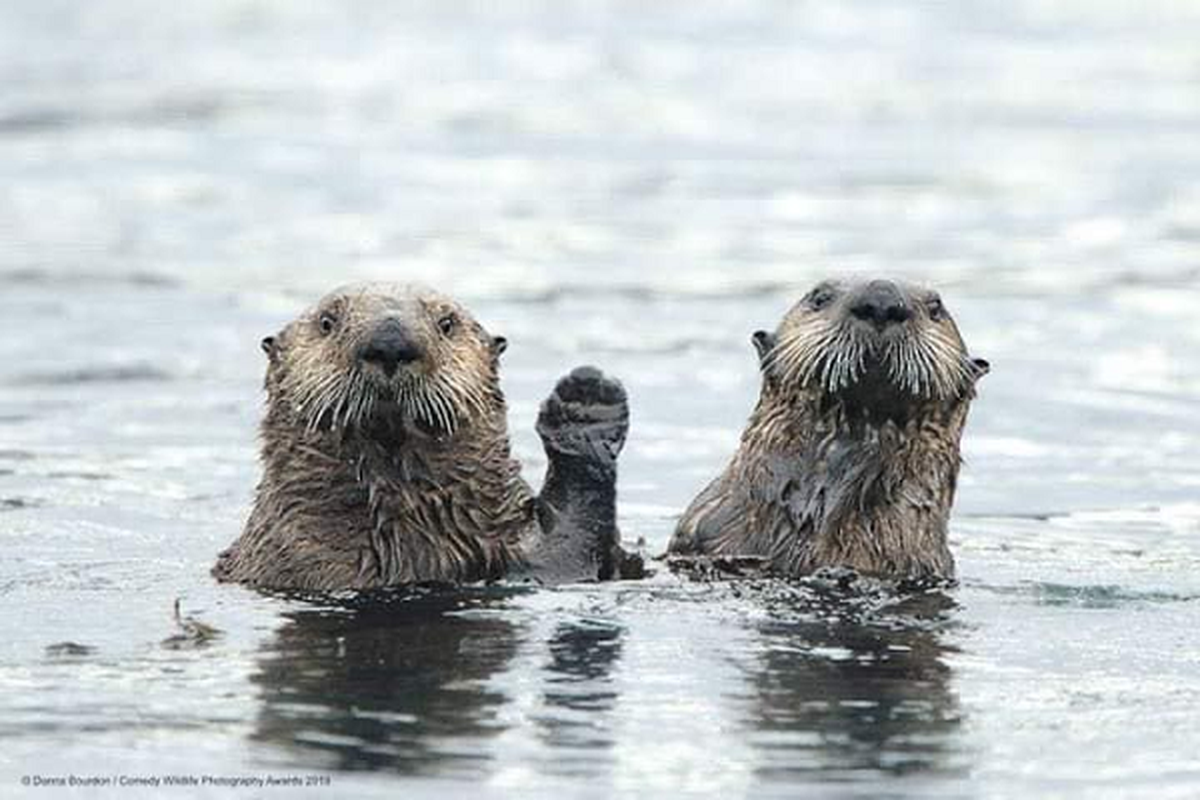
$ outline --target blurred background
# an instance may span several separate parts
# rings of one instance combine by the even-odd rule
[[[26,615],[0,624],[0,736],[9,741],[0,769],[15,776],[52,749],[59,764],[244,768],[273,764],[424,776],[434,793],[453,785],[576,793],[675,788],[762,795],[808,780],[919,796],[960,795],[969,780],[989,793],[1192,796],[1200,790],[1200,646],[1200,358],[1200,5],[1180,0],[685,2],[358,2],[9,0],[0,7],[0,594]],[[635,587],[509,598],[485,610],[503,624],[437,630],[515,645],[463,676],[440,667],[415,688],[393,682],[434,659],[375,676],[372,692],[431,698],[418,708],[384,702],[370,733],[353,723],[358,675],[346,679],[344,703],[315,690],[307,711],[272,704],[289,686],[264,661],[310,670],[315,645],[362,633],[306,624],[293,605],[210,584],[211,556],[237,535],[254,485],[261,357],[256,343],[334,285],[358,279],[424,281],[455,294],[511,346],[504,365],[515,447],[535,485],[544,463],[531,427],[538,403],[562,371],[591,361],[625,379],[635,415],[620,477],[624,534],[661,553],[679,511],[728,458],[758,389],[750,332],[770,325],[818,279],[845,274],[890,276],[939,288],[972,350],[994,364],[969,423],[953,539],[963,580],[949,628],[917,639],[815,637],[809,627],[743,630],[760,612],[657,608]],[[848,674],[844,710],[806,715],[805,680],[861,661],[862,653],[924,652],[915,667]],[[223,644],[198,654],[161,651],[177,595],[228,631]],[[434,701],[463,682],[488,703],[450,712]],[[369,649],[385,662],[412,642],[380,634],[371,616]],[[99,654],[61,662],[44,648],[77,639]],[[541,682],[582,686],[584,702],[562,704]],[[881,707],[917,725],[879,731]],[[778,713],[743,704],[751,683]],[[342,776],[359,793],[390,786]],[[855,694],[878,680],[887,696]]]

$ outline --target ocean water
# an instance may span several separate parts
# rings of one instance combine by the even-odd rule
[[[72,796],[721,797],[1200,797],[1200,363],[1200,6],[1166,0],[751,2],[311,2],[220,0],[185,4],[11,0],[0,7],[0,647],[0,796],[47,796],[21,777],[301,777],[308,789],[95,787]],[[454,293],[511,346],[502,364],[515,448],[535,484],[545,464],[532,426],[539,401],[571,366],[593,362],[625,380],[634,410],[619,481],[623,535],[661,553],[680,510],[729,458],[758,389],[750,332],[771,325],[817,279],[841,274],[894,276],[940,288],[974,354],[992,361],[968,425],[952,541],[962,578],[958,588],[913,597],[843,596],[804,586],[690,584],[674,578],[539,591],[499,588],[403,594],[374,602],[307,602],[214,584],[207,569],[243,523],[255,481],[262,358],[256,343],[329,288],[356,279],[423,281]],[[219,631],[215,638],[178,639],[173,603]]]

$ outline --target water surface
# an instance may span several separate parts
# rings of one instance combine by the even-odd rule
[[[0,631],[0,792],[18,794],[20,775],[324,775],[337,793],[356,796],[787,796],[801,788],[846,797],[1193,797],[1200,794],[1200,359],[1200,149],[1200,11],[1180,2],[1065,2],[651,3],[306,3],[224,0],[173,7],[134,0],[87,4],[13,1],[0,8],[0,499]],[[333,284],[368,278],[427,281],[456,294],[511,345],[503,366],[516,450],[535,484],[545,463],[532,428],[537,405],[561,372],[590,361],[624,378],[635,407],[620,482],[624,536],[660,553],[680,510],[731,454],[758,387],[750,332],[771,325],[818,278],[844,273],[893,275],[939,287],[973,350],[994,364],[971,415],[952,537],[962,585],[903,600],[773,585],[695,585],[672,579],[535,592],[503,588],[398,594],[368,602],[306,601],[215,585],[207,574],[215,553],[238,534],[257,475],[255,441],[263,363],[256,343]],[[203,643],[175,640],[174,600],[223,634]]]

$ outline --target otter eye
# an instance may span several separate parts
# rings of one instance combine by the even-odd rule
[[[319,319],[319,327],[323,335],[329,335],[334,331],[337,325],[337,317],[330,312],[323,312]]]
[[[820,310],[826,307],[832,303],[835,295],[831,287],[825,286],[820,286],[810,292],[806,299],[807,305],[813,310]]]
[[[452,314],[448,314],[439,319],[438,324],[439,329],[443,335],[450,335],[453,331],[457,324],[457,318]]]
[[[928,314],[931,320],[936,321],[940,321],[946,317],[946,310],[942,301],[938,295],[933,295],[927,301]]]

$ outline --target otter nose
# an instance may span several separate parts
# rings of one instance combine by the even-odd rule
[[[849,311],[856,318],[873,324],[880,329],[892,324],[903,323],[912,317],[912,312],[899,288],[891,281],[873,281],[865,287],[850,305]]]
[[[359,358],[364,362],[377,365],[391,378],[400,366],[419,360],[422,356],[421,350],[400,324],[395,322],[388,322],[380,326],[360,349]]]

